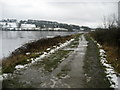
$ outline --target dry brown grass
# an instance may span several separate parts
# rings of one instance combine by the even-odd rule
[[[90,32],[90,34],[96,41],[102,45],[105,50],[107,55],[107,59],[110,64],[114,67],[116,71],[120,73],[120,28],[112,28],[114,29],[106,30],[98,30],[94,32]]]
[[[27,63],[30,63],[30,61],[27,61],[27,59],[39,57],[42,52],[46,51],[47,48],[52,48],[52,46],[57,45],[59,45],[59,43],[63,43],[67,41],[65,40],[69,40],[75,37],[74,35],[69,35],[67,36],[59,36],[52,38],[41,39],[37,41],[30,43],[28,43],[17,49],[13,52],[12,53],[9,57],[5,58],[2,63],[2,69],[3,73],[7,73],[15,71],[14,70],[16,65],[21,64],[23,65]],[[29,51],[30,55],[26,55],[26,53],[28,53]],[[35,54],[38,53],[40,54]]]
[[[104,50],[106,51],[108,63],[112,64],[112,65],[115,69],[116,71],[120,73],[120,57],[119,59],[120,55],[119,57],[120,53],[118,52],[118,48],[113,46],[107,45],[103,45]]]

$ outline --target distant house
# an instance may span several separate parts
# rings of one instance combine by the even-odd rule
[[[86,30],[84,28],[80,28],[81,32],[82,31]]]
[[[54,29],[52,28],[48,28],[49,31],[52,31]]]
[[[35,24],[21,24],[21,29],[29,30],[34,29],[36,28]]]
[[[7,28],[5,27],[6,23],[7,22],[2,22],[1,20],[0,24],[0,28]]]
[[[0,26],[1,25],[3,29],[7,29],[12,30],[17,28],[17,23],[13,22],[0,22]]]
[[[55,31],[61,31],[59,30],[64,31],[68,31],[68,29],[62,28],[54,28]]]
[[[6,27],[11,30],[14,29],[18,28],[17,27],[17,23],[7,23]]]
[[[80,26],[76,25],[71,25],[60,23],[49,21],[34,20],[22,20],[18,21],[15,19],[2,19],[4,20],[0,20],[0,28],[3,28],[0,30],[35,30],[50,31],[79,31],[80,30]]]
[[[90,31],[92,29],[87,26],[81,26],[80,29],[82,31]]]

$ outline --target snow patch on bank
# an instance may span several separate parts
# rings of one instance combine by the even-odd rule
[[[108,64],[108,61],[106,59],[107,56],[105,50],[104,50],[100,47],[103,47],[101,45],[97,43],[97,46],[98,44],[100,54],[101,62],[105,68],[105,72],[107,75],[106,76],[110,82],[111,86],[109,87],[114,88],[118,88],[119,83],[118,80],[119,77],[117,76],[118,74],[119,73],[115,72],[114,68],[110,65],[112,64]]]
[[[49,52],[45,52],[41,55],[38,57],[34,59],[32,58],[29,60],[32,62],[24,65],[19,65],[15,66],[15,69],[18,70],[25,68],[26,68],[31,65],[38,61],[41,61],[44,57],[48,56],[53,53],[56,53],[54,52],[70,44],[74,39],[71,39],[71,40],[64,42],[66,43],[61,44],[58,46],[54,46],[53,45],[54,49],[49,50],[51,49],[50,48],[46,49],[48,50],[46,51],[51,50]],[[9,74],[5,73],[2,75],[3,79],[7,79],[7,77],[11,76],[11,73],[7,73]],[[29,61],[28,59],[27,61]],[[27,52],[27,54],[28,54],[28,53]]]
[[[16,69],[20,69],[25,67],[22,65],[18,65],[14,68]]]
[[[74,39],[72,39],[70,40],[65,42],[65,43],[59,45],[61,46],[56,46],[55,48],[50,50],[50,47],[49,50],[51,51],[47,52],[49,53],[45,52],[41,55],[39,56],[41,57],[37,57],[37,58],[32,60],[32,64],[33,63],[37,61],[39,61],[45,57],[49,55],[62,48],[66,46],[71,43]],[[48,50],[48,49],[47,48],[47,50]]]

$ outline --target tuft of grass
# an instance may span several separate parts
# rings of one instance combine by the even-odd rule
[[[62,59],[67,57],[70,52],[70,50],[61,50],[57,51],[57,52],[53,54],[48,57],[45,58],[40,62],[43,66],[45,70],[50,72],[55,69],[58,65],[58,64],[62,62]]]
[[[77,48],[77,47],[79,44],[79,39],[80,35],[83,35],[81,34],[76,34],[75,39],[74,37],[75,40],[71,42],[71,44],[67,46],[70,48]]]

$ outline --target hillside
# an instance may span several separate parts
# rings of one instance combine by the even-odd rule
[[[82,31],[80,30],[84,31],[88,31],[91,29],[89,27],[85,26],[81,26],[81,27],[77,25],[73,25],[69,24],[71,25],[67,24],[61,23],[50,21],[36,20],[29,20],[31,19],[26,20],[22,20],[18,21],[15,19],[8,19],[6,20],[1,20],[0,22],[0,26],[2,29],[3,30],[34,30],[49,31]]]

